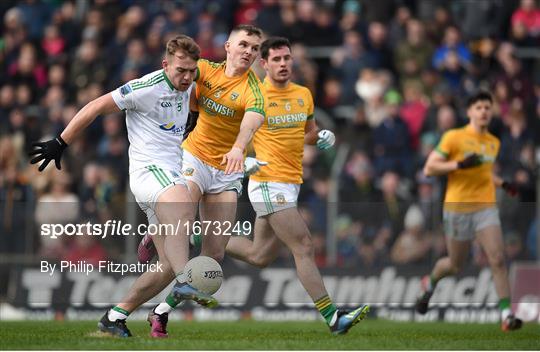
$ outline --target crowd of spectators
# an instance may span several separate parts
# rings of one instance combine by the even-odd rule
[[[425,178],[420,172],[424,160],[446,130],[465,124],[464,97],[480,88],[493,91],[495,115],[490,129],[502,142],[496,167],[499,174],[519,185],[520,195],[516,200],[499,194],[507,252],[510,260],[535,257],[534,233],[536,151],[540,143],[540,9],[534,0],[508,1],[380,0],[282,0],[148,1],[111,0],[39,1],[0,1],[1,28],[0,49],[0,253],[37,253],[55,258],[79,256],[96,258],[121,256],[123,248],[119,242],[105,249],[90,239],[51,243],[38,237],[38,224],[51,222],[96,221],[125,217],[128,173],[127,142],[123,113],[100,117],[66,150],[61,173],[50,166],[43,174],[28,164],[26,153],[33,141],[48,139],[58,134],[83,105],[127,81],[159,68],[165,41],[180,32],[192,36],[202,48],[202,57],[219,62],[225,58],[223,45],[232,26],[248,22],[259,26],[269,35],[287,36],[292,42],[295,62],[293,80],[308,87],[314,95],[319,124],[334,129],[338,138],[336,148],[323,153],[307,145],[304,160],[305,183],[300,196],[300,210],[313,231],[318,265],[326,265],[327,204],[332,182],[338,181],[340,205],[335,231],[338,239],[338,266],[429,263],[445,252],[440,217],[444,179]],[[348,147],[348,157],[338,180],[331,180],[330,173],[338,148]],[[68,206],[51,210],[47,201],[65,202]],[[483,265],[482,254],[475,254],[475,263]]]

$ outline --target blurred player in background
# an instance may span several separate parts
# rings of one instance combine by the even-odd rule
[[[272,262],[277,256],[283,242],[293,254],[299,279],[330,328],[333,334],[343,334],[365,317],[369,310],[368,306],[364,305],[350,312],[338,309],[329,297],[314,259],[314,247],[310,232],[297,209],[297,201],[302,179],[302,163],[304,144],[316,145],[321,149],[331,148],[336,140],[334,134],[328,130],[319,131],[314,116],[314,105],[312,95],[307,88],[291,82],[293,61],[290,42],[285,38],[271,37],[261,45],[261,63],[267,75],[264,81],[266,104],[266,119],[254,138],[253,145],[257,158],[246,162],[247,173],[254,173],[250,178],[248,188],[250,201],[257,215],[253,242],[241,235],[232,237],[226,248],[228,254],[256,266],[263,267]]]
[[[138,203],[147,216],[149,224],[174,224],[176,229],[176,235],[164,236],[154,236],[154,243],[163,265],[161,272],[145,272],[139,277],[123,300],[104,315],[98,325],[99,329],[110,334],[125,337],[132,336],[125,322],[130,312],[157,294],[176,277],[177,282],[171,294],[178,299],[192,299],[205,306],[217,305],[217,301],[211,296],[198,291],[186,283],[182,270],[189,259],[189,246],[185,226],[175,225],[194,220],[196,208],[181,172],[182,152],[180,145],[188,117],[190,98],[201,48],[189,37],[181,35],[168,41],[161,69],[127,83],[119,88],[92,101],[79,111],[61,134],[53,140],[35,144],[38,148],[31,152],[34,157],[30,163],[44,161],[39,168],[41,172],[53,159],[60,170],[63,150],[98,116],[126,110],[126,122],[130,144],[129,157],[130,187]],[[155,286],[155,281],[167,283]]]
[[[444,134],[438,146],[429,156],[424,168],[424,173],[429,176],[449,175],[444,204],[444,227],[447,238],[448,256],[438,260],[429,276],[422,279],[422,294],[416,304],[416,310],[421,314],[425,314],[428,309],[429,301],[439,280],[450,275],[455,275],[461,271],[467,260],[471,241],[476,238],[486,254],[491,268],[496,291],[500,299],[499,304],[501,312],[501,327],[504,332],[521,328],[522,321],[514,316],[511,311],[510,288],[504,254],[504,244],[496,202],[495,187],[501,187],[509,194],[513,196],[517,194],[517,187],[493,174],[493,165],[499,150],[499,140],[487,131],[492,117],[492,96],[486,92],[480,92],[467,99],[467,115],[470,120],[469,124],[462,128],[450,130]]]
[[[199,114],[196,125],[182,145],[184,151],[182,172],[187,181],[194,202],[199,202],[200,219],[210,221],[213,228],[204,231],[212,235],[203,237],[201,254],[222,261],[230,234],[226,229],[235,222],[237,198],[241,193],[244,174],[244,151],[264,119],[264,98],[262,84],[250,67],[258,56],[263,33],[259,28],[249,25],[240,25],[233,29],[225,45],[227,56],[225,62],[217,63],[199,59],[196,92],[197,106]],[[151,335],[155,337],[167,337],[166,326],[168,313],[184,299],[171,293],[164,302],[155,307]],[[154,254],[151,243],[154,236],[147,236],[140,243],[138,253],[140,262],[149,261]]]

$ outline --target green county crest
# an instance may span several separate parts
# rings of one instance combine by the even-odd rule
[[[182,174],[185,176],[192,176],[195,170],[192,168],[190,167],[183,170]]]

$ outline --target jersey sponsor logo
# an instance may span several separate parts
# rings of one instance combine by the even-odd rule
[[[233,91],[230,97],[230,98],[233,102],[235,100],[239,97],[239,93],[234,92]]]
[[[119,91],[120,91],[121,96],[124,97],[133,91],[131,86],[128,84],[124,84],[126,85],[121,86]]]
[[[172,107],[172,103],[168,101],[162,101],[161,103],[160,101],[160,106],[164,108]]]
[[[307,121],[307,114],[303,112],[295,114],[290,114],[275,116],[269,116],[267,120],[268,122],[268,129],[274,129],[285,128],[298,127],[300,123]]]
[[[185,126],[179,127],[178,127],[173,123],[168,123],[166,124],[162,124],[158,127],[162,130],[170,132],[174,134],[175,135],[183,135],[185,128]]]
[[[218,114],[228,117],[234,117],[236,111],[205,96],[201,96],[200,100],[200,104],[208,114],[214,116]]]

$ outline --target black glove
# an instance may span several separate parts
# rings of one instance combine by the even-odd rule
[[[185,130],[183,135],[183,139],[186,140],[189,134],[195,127],[199,116],[199,112],[197,111],[190,111],[188,115],[188,121],[187,119]]]
[[[36,155],[30,162],[31,164],[35,164],[43,160],[45,161],[38,167],[40,172],[44,170],[47,166],[51,160],[55,160],[56,168],[60,170],[61,166],[60,162],[64,149],[68,146],[62,138],[59,136],[54,139],[44,142],[35,142],[32,144],[32,148],[39,148],[31,150],[27,155],[32,156]]]
[[[482,162],[482,158],[479,154],[473,153],[462,160],[458,162],[458,169],[465,169],[474,167],[479,166]]]
[[[519,192],[517,185],[514,183],[506,181],[504,181],[501,186],[506,193],[512,197],[515,197]]]

